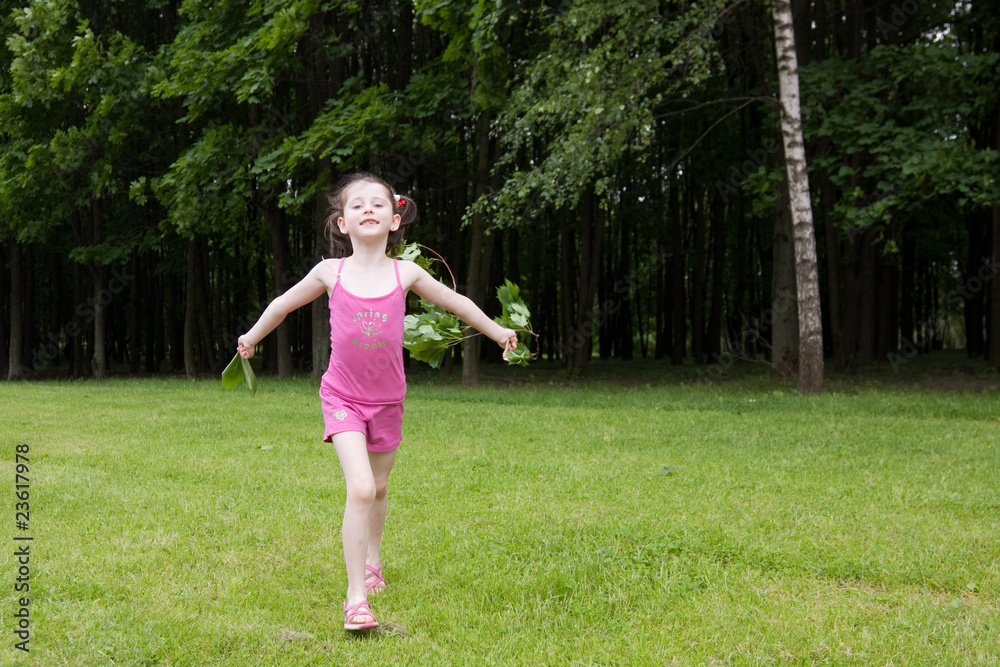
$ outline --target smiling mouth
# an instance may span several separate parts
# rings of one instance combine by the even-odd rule
[[[378,220],[372,219],[366,219],[361,221],[361,226],[365,226],[370,225],[375,226],[379,224]]]

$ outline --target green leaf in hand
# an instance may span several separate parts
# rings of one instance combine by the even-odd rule
[[[497,296],[502,306],[502,316],[493,319],[502,326],[517,331],[532,333],[529,321],[530,311],[519,295],[519,286],[505,279],[505,284],[497,289]],[[525,343],[519,340],[516,349],[506,351],[504,358],[512,365],[526,365],[535,357]]]
[[[506,351],[504,357],[509,364],[525,366],[534,358],[534,354],[529,349],[523,342],[519,341],[515,349]]]
[[[222,384],[223,388],[228,389],[232,388],[245,381],[252,395],[255,395],[257,388],[257,380],[250,364],[249,360],[243,358],[237,353],[229,364],[222,373]]]

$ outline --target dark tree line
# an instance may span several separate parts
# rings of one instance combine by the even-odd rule
[[[489,294],[507,277],[521,285],[532,309],[540,354],[582,374],[592,357],[660,357],[723,368],[734,358],[764,356],[781,372],[796,373],[798,354],[792,222],[785,188],[772,17],[768,4],[580,0],[546,3],[257,1],[238,4],[188,0],[55,0],[44,3],[0,2],[0,135],[0,362],[9,378],[104,375],[110,372],[217,374],[232,355],[236,340],[268,300],[295,282],[324,254],[325,194],[341,174],[367,169],[384,176],[421,205],[411,237],[446,257],[462,291],[491,309]],[[841,370],[881,361],[896,366],[925,351],[957,346],[1000,367],[1000,98],[1000,13],[990,2],[792,1],[820,283],[825,355]],[[322,371],[329,353],[324,302],[291,316],[262,349],[264,366],[282,376]],[[447,364],[462,363],[464,380],[475,382],[480,360],[494,358],[473,340]]]

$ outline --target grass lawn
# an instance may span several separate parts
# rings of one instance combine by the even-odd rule
[[[390,484],[389,518],[383,552],[389,589],[372,604],[388,631],[358,636],[343,632],[341,605],[346,584],[339,535],[344,490],[335,452],[323,442],[317,388],[311,381],[263,378],[256,398],[213,382],[176,379],[0,384],[0,432],[8,497],[0,658],[5,663],[52,665],[1000,665],[1000,391],[939,391],[867,379],[830,383],[824,396],[807,398],[751,369],[726,382],[695,382],[649,363],[646,378],[618,382],[613,366],[597,366],[591,383],[565,382],[543,368],[503,369],[498,382],[470,390],[416,372],[407,401],[404,440]],[[31,651],[14,650],[16,549],[17,534],[31,534]],[[15,447],[29,444],[31,521],[27,533],[15,530]]]

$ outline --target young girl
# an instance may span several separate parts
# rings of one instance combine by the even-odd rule
[[[391,186],[368,173],[348,177],[330,198],[332,212],[325,223],[334,258],[321,261],[301,281],[270,303],[253,327],[238,339],[238,353],[244,358],[252,358],[257,344],[291,312],[326,293],[330,301],[331,359],[320,388],[326,442],[333,442],[346,481],[346,501],[342,531],[348,586],[344,604],[345,630],[359,630],[379,626],[366,597],[385,589],[379,550],[386,516],[387,482],[400,441],[405,391],[402,350],[406,293],[411,290],[422,298],[449,311],[499,344],[506,351],[517,347],[516,333],[495,323],[469,299],[448,288],[415,263],[390,258],[402,242],[403,232],[417,212],[411,199],[394,196]]]

